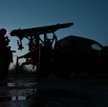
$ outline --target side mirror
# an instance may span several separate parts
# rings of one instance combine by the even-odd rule
[[[103,49],[103,53],[104,55],[108,55],[108,46],[104,46]]]
[[[104,46],[104,50],[107,51],[108,51],[108,46]]]

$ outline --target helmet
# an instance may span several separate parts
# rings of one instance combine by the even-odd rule
[[[4,36],[7,32],[8,31],[4,28],[3,28],[1,29],[0,30],[0,36]]]

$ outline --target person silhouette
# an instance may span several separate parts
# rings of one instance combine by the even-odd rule
[[[1,28],[3,29],[0,29],[0,80],[6,80],[9,69],[10,63],[12,60],[12,55],[11,48],[12,47],[8,46],[10,41],[9,38],[5,35],[7,34],[7,30],[5,28]]]

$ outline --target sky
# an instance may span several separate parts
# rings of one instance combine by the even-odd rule
[[[66,29],[60,30],[57,31],[56,34],[58,37],[58,39],[60,39],[66,36],[71,35],[75,35],[88,38],[93,39],[97,41],[103,45],[108,45],[108,0],[1,0],[0,3],[0,28],[5,28],[10,32],[15,29],[19,29],[37,27],[55,24],[60,23],[65,23],[72,22],[75,24],[74,25]],[[10,39],[10,45],[12,48],[12,50],[16,50],[16,53],[13,54],[18,56],[22,55],[27,52],[28,49],[26,44],[27,44],[28,41],[25,39],[24,38],[23,43],[25,47],[25,49],[21,51],[17,50],[18,47],[16,41],[19,38],[8,36]]]

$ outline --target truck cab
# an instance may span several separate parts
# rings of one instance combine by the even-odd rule
[[[102,74],[103,72],[105,73],[107,65],[108,57],[108,48],[106,47],[105,47],[96,41],[91,39],[86,38],[72,35],[68,36],[67,36],[57,41],[56,45],[55,43],[54,51],[55,55],[54,55],[55,73],[56,75],[61,76],[68,76],[72,73],[78,74],[78,75],[83,73],[87,73],[88,75],[92,75],[97,74],[101,72]]]

